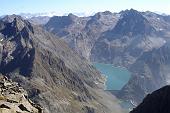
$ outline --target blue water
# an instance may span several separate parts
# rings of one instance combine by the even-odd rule
[[[130,73],[127,69],[119,67],[115,67],[111,64],[96,63],[92,64],[105,76],[107,77],[106,86],[106,90],[119,90],[129,81],[130,77]]]

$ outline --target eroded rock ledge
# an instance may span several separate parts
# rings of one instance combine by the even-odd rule
[[[15,82],[13,82],[9,79],[8,78],[1,75],[0,76],[0,113],[43,113],[42,108],[38,105],[34,104],[31,100],[28,99],[27,92]]]

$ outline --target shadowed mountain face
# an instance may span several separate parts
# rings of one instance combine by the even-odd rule
[[[139,12],[135,10],[131,9],[132,10],[126,10],[116,14],[108,12],[98,13],[93,16],[73,19],[74,23],[70,24],[65,28],[61,28],[46,24],[45,28],[49,31],[56,28],[61,32],[52,32],[56,35],[60,35],[62,39],[66,40],[67,43],[80,54],[92,62],[110,63],[116,66],[120,66],[125,67],[132,73],[132,77],[128,83],[118,94],[118,97],[127,100],[134,100],[138,105],[145,96],[145,95],[169,83],[169,73],[168,69],[170,65],[169,64],[169,45],[168,47],[170,36],[170,25],[169,16],[165,16],[157,14],[150,12]]]
[[[170,111],[170,107],[169,109],[170,103],[170,94],[169,96],[170,90],[170,86],[166,86],[146,96],[141,104],[132,111],[129,113],[169,113]]]
[[[113,30],[113,33],[116,34],[124,36],[125,35],[129,36],[144,35],[150,35],[153,31],[154,33],[154,28],[150,25],[147,19],[143,17],[143,15],[139,12],[135,10],[132,9],[130,10],[123,11],[120,19],[117,24]]]
[[[24,20],[21,17],[14,15],[10,16],[7,16],[0,20],[0,73],[4,74],[16,82],[18,82],[22,87],[28,91],[28,96],[36,103],[40,104],[44,109],[44,113],[109,113],[117,113],[121,112],[119,105],[116,102],[116,98],[108,93],[103,91],[103,87],[104,80],[98,71],[85,60],[86,59],[82,60],[82,58],[70,49],[65,42],[59,39],[55,36],[46,31],[44,31],[41,27],[35,26]]]

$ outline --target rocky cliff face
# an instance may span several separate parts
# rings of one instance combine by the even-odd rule
[[[129,113],[169,113],[170,111],[170,107],[169,109],[170,103],[170,95],[169,97],[170,90],[170,86],[166,86],[146,96],[141,104],[132,111]]]
[[[125,99],[130,98],[138,103],[140,103],[144,97],[144,96],[153,91],[156,89],[158,89],[161,87],[170,83],[169,81],[170,75],[169,76],[170,70],[169,72],[170,56],[170,52],[169,42],[166,42],[166,44],[158,49],[155,49],[151,51],[143,53],[143,55],[139,58],[137,60],[129,69],[130,69],[132,73],[132,77],[130,81],[128,83],[122,90],[118,95],[123,98]],[[140,96],[137,94],[140,93]]]
[[[84,59],[84,60],[78,55],[69,48],[66,43],[48,32],[43,30],[41,27],[35,26],[24,20],[21,17],[14,15],[1,19],[0,24],[0,37],[1,43],[0,50],[1,50],[0,54],[1,58],[0,71],[3,74],[7,76],[16,82],[20,83],[21,86],[28,91],[28,97],[36,103],[40,104],[44,109],[44,113],[117,113],[121,112],[119,105],[116,102],[116,98],[109,94],[103,91],[103,87],[104,79],[97,70],[93,67]]]
[[[30,100],[28,99],[28,95],[26,91],[23,88],[19,87],[17,83],[15,82],[13,82],[6,77],[5,77],[1,75],[0,76],[0,112],[3,113],[31,113],[29,112],[34,113],[43,113],[43,109],[39,106],[35,104]]]

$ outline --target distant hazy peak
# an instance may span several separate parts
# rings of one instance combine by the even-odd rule
[[[79,16],[74,15],[73,13],[69,13],[68,16],[69,17],[77,18]]]
[[[109,11],[105,11],[103,12],[99,12],[94,15],[94,16],[97,15],[112,15],[113,13]]]

